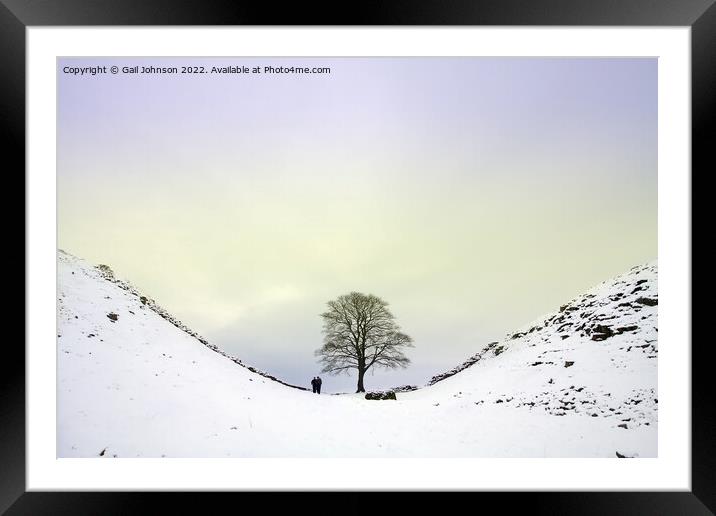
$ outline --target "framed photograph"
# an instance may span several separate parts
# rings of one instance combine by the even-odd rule
[[[350,19],[329,11],[273,12],[244,5],[146,2],[140,9],[130,3],[70,1],[58,6],[3,0],[0,10],[5,136],[24,175],[26,197],[26,346],[4,379],[1,508],[10,514],[131,513],[144,503],[136,491],[400,491],[531,492],[499,503],[540,513],[714,513],[714,412],[706,370],[710,365],[708,344],[692,343],[692,169],[711,170],[716,50],[716,9],[711,1],[688,3],[631,1],[614,6],[587,2],[423,3],[366,5]]]

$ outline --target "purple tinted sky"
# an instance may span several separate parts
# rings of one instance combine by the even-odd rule
[[[216,150],[225,154],[227,146],[244,155],[271,151],[279,141],[282,146],[309,144],[331,148],[341,147],[361,152],[401,142],[414,144],[416,152],[426,143],[445,152],[472,153],[478,160],[483,151],[501,154],[539,150],[563,153],[640,146],[655,160],[656,128],[656,59],[468,59],[464,58],[406,59],[333,59],[315,58],[297,60],[298,64],[331,66],[331,75],[116,75],[99,75],[88,79],[59,73],[59,160],[73,152],[83,156],[89,147],[106,152],[110,148],[140,156],[165,151],[173,155],[200,147],[202,152]],[[205,62],[200,59],[105,59],[103,64],[152,63],[166,66]],[[211,59],[216,66],[235,64],[290,64],[287,59]],[[60,65],[94,64],[97,60],[61,60]],[[582,148],[565,148],[565,141]],[[476,166],[470,173],[480,173]],[[70,167],[62,174],[72,174]]]

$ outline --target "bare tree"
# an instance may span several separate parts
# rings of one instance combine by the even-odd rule
[[[403,353],[404,348],[413,347],[411,338],[400,331],[392,313],[387,309],[388,303],[376,296],[353,292],[328,302],[328,310],[322,314],[324,341],[323,346],[314,353],[319,357],[325,373],[336,374],[354,369],[358,371],[357,392],[365,392],[364,383],[364,374],[373,366],[389,369],[408,367],[410,361]]]

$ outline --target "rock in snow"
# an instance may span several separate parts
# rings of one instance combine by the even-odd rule
[[[395,400],[397,399],[396,395],[394,391],[375,391],[373,392],[369,392],[365,394],[364,398],[367,400]]]
[[[540,320],[485,347],[459,367],[432,378],[425,388],[406,390],[391,403],[373,403],[362,395],[320,396],[289,386],[219,350],[127,283],[118,279],[107,265],[95,267],[60,250],[58,254],[58,457],[73,457],[612,457],[655,457],[657,453],[657,316],[658,302],[656,262],[637,267],[575,299]]]

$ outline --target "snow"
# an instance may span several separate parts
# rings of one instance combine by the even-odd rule
[[[286,386],[224,354],[126,282],[116,279],[110,269],[94,267],[62,251],[58,252],[58,457],[617,457],[655,457],[657,453],[657,264],[643,265],[605,283],[504,340],[481,348],[472,363],[430,385],[411,392],[397,392],[397,400],[368,401],[361,395],[319,395]],[[607,325],[614,334],[601,340]]]

